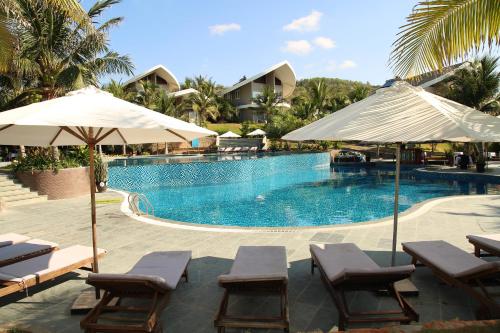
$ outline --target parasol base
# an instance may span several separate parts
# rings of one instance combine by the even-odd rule
[[[93,288],[89,289],[85,289],[74,301],[69,312],[73,315],[86,314],[96,306],[100,299],[96,299],[96,290]]]

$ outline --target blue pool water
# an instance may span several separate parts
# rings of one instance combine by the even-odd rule
[[[117,161],[110,165],[110,187],[145,194],[153,206],[157,217],[199,224],[253,227],[278,227],[313,226],[343,224],[372,220],[390,216],[393,208],[394,172],[391,168],[345,166],[329,168],[329,153],[311,153],[277,156],[244,156],[221,161],[219,157],[191,159],[185,164],[182,160],[150,159],[125,163]],[[430,198],[455,195],[500,193],[500,184],[427,178],[411,169],[402,169],[399,207],[402,212],[415,204]]]

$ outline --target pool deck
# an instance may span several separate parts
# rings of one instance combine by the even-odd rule
[[[115,199],[122,198],[117,192],[98,194],[98,200],[109,200],[98,205],[98,245],[110,252],[100,263],[101,272],[126,272],[141,256],[150,251],[160,251],[189,249],[193,251],[193,259],[189,267],[190,281],[179,285],[162,317],[165,332],[215,332],[213,321],[222,293],[217,284],[217,276],[228,271],[239,245],[283,245],[287,248],[290,281],[289,288],[291,332],[328,332],[336,330],[337,314],[334,304],[320,280],[319,274],[310,275],[310,258],[308,247],[310,243],[354,242],[381,265],[388,265],[390,260],[392,225],[386,222],[336,228],[306,229],[294,232],[272,232],[230,233],[182,229],[143,223],[124,215]],[[468,251],[473,251],[464,235],[500,232],[500,196],[462,196],[429,202],[401,220],[399,228],[399,244],[404,241],[443,239]],[[35,332],[80,332],[79,325],[82,316],[70,316],[69,311],[72,301],[86,287],[83,281],[87,273],[79,271],[37,288],[29,288],[29,298],[20,293],[0,299],[0,326],[12,324],[31,328]],[[0,214],[0,229],[2,233],[15,232],[56,242],[62,247],[78,244],[90,245],[89,197],[45,202],[11,209]],[[427,268],[419,267],[412,279],[420,291],[420,296],[408,298],[420,314],[421,322],[458,318],[466,320],[474,318],[475,303],[461,292],[439,283]],[[361,293],[354,293],[348,298],[355,310],[374,309],[387,306],[387,299]],[[242,299],[231,305],[232,310],[262,312],[275,304],[268,300]],[[409,264],[409,257],[399,251],[398,263]]]

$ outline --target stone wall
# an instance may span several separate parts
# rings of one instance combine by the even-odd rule
[[[47,195],[49,200],[53,200],[69,198],[85,195],[89,195],[90,191],[89,180],[89,173],[88,168],[81,167],[77,168],[62,169],[55,172],[50,170],[27,172],[19,172],[15,175],[24,185],[43,195]]]

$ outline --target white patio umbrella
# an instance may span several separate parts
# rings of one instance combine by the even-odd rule
[[[89,168],[91,206],[92,240],[94,258],[93,267],[94,272],[98,272],[96,229],[95,183],[94,176],[94,149],[96,144],[105,145],[132,144],[163,142],[177,142],[190,141],[196,138],[218,134],[197,126],[159,113],[115,97],[111,94],[91,86],[86,88],[68,93],[66,96],[14,109],[0,113],[0,144],[5,145],[46,146],[88,145],[90,153]]]
[[[345,141],[377,143],[396,143],[396,163],[392,262],[394,266],[397,240],[398,208],[400,163],[400,148],[402,143],[448,142],[500,142],[500,119],[483,113],[463,105],[428,92],[419,87],[414,87],[403,81],[399,81],[387,88],[381,88],[374,94],[341,110],[285,135],[282,139],[291,141],[320,140]]]
[[[247,136],[262,136],[266,135],[266,132],[261,129],[257,129],[247,134]]]
[[[225,133],[219,136],[219,137],[224,138],[240,138],[241,136],[231,131],[229,131]]]

